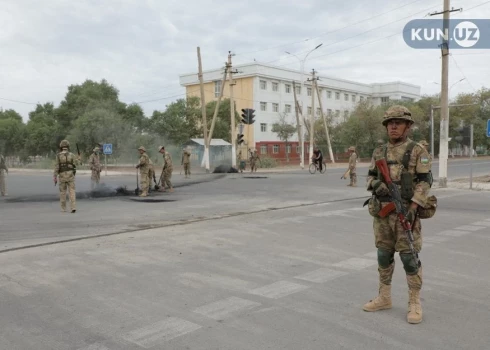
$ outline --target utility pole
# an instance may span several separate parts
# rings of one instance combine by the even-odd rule
[[[448,89],[449,63],[449,26],[450,14],[451,12],[460,11],[459,9],[450,9],[450,0],[444,0],[443,11],[441,12],[429,14],[432,16],[443,13],[443,41],[441,45],[442,64],[441,75],[441,96],[440,100],[441,108],[440,135],[439,158],[439,187],[443,188],[447,188],[447,168],[448,154],[449,124],[449,93]]]
[[[206,173],[210,173],[209,158],[209,144],[207,134],[207,126],[206,109],[205,100],[204,85],[202,69],[202,63],[201,58],[200,47],[197,47],[198,65],[198,73],[200,85],[201,104],[201,108],[203,127],[204,149],[204,161]]]
[[[335,162],[332,149],[330,140],[328,127],[325,116],[320,95],[318,85],[315,80],[315,91],[313,91],[314,94],[316,91],[322,116],[324,126],[326,135],[327,142],[329,153],[330,158],[332,163],[336,163]]]
[[[220,103],[223,96],[224,90],[224,86],[226,82],[227,70],[227,66],[226,64],[224,71],[223,78],[221,82],[220,94],[219,94],[212,120],[210,128],[210,130],[208,138],[209,139],[208,144],[210,145],[211,142],[216,120],[219,109]]]
[[[229,77],[230,100],[230,106],[231,128],[231,132],[232,154],[232,167],[236,168],[236,147],[235,114],[235,106],[234,102],[233,89],[234,83],[232,77],[233,72],[232,69],[232,59],[231,61],[232,54],[229,50],[227,69],[228,67]]]
[[[317,78],[316,78],[315,74],[315,70],[313,68],[312,72],[312,76],[311,80],[307,79],[312,82],[312,103],[310,119],[310,126],[309,130],[310,138],[309,152],[309,156],[310,160],[313,155],[314,132],[314,118],[315,108],[314,104],[315,100],[315,94],[313,90],[315,86]]]
[[[303,137],[302,126],[300,121],[299,112],[299,108],[296,91],[296,85],[294,79],[292,83],[293,85],[293,89],[295,108],[295,114],[297,123],[298,143],[299,141],[300,151],[300,165],[301,169],[304,169],[304,146]]]

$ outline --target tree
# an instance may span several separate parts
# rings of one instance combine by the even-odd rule
[[[18,154],[23,150],[24,146],[26,133],[25,132],[25,125],[22,120],[22,117],[16,112],[12,110],[6,111],[0,111],[0,152],[7,156],[12,156]]]
[[[287,152],[288,148],[288,142],[293,135],[297,132],[297,128],[294,125],[287,122],[285,113],[279,115],[279,121],[273,124],[272,127],[272,132],[276,133],[278,137],[281,141],[285,142],[286,152],[286,157],[288,163],[289,161],[289,153]]]
[[[215,139],[222,139],[228,142],[231,142],[231,124],[230,103],[230,99],[222,99],[220,103],[213,133],[212,137]],[[208,117],[207,119],[208,127],[208,131],[210,128],[215,109],[217,101],[212,101],[206,104],[206,113]],[[239,113],[235,109],[235,126],[240,122],[240,117]],[[203,131],[201,126],[199,132],[200,137],[203,137]]]
[[[26,136],[25,149],[28,154],[33,155],[42,155],[46,156],[57,151],[58,150],[60,141],[66,136],[62,131],[54,116],[55,110],[53,103],[47,103],[43,105],[38,104],[35,110],[29,113],[29,120],[26,127]]]

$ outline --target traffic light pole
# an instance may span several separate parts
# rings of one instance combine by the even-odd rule
[[[471,124],[470,127],[470,189],[472,189],[473,179],[472,180],[473,174],[473,124]]]

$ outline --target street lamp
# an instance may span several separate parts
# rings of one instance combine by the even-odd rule
[[[300,59],[298,56],[287,51],[285,53],[295,57],[299,60],[300,64],[301,78],[301,92],[300,101],[302,111],[304,111],[303,98],[302,98],[304,91],[304,68],[305,62],[307,58],[312,52],[316,50],[324,44],[321,43],[307,53],[303,59]],[[304,143],[303,120],[300,123],[300,153],[301,151],[300,160],[300,165],[301,169],[304,169]],[[310,156],[311,154],[311,149],[314,145],[310,145]]]

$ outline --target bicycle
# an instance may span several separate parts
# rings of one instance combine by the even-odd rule
[[[309,167],[309,171],[311,174],[315,174],[318,169],[319,171],[319,164],[315,163],[311,163]],[[322,163],[323,166],[321,171],[319,172],[323,174],[326,172],[326,164],[324,160]]]

